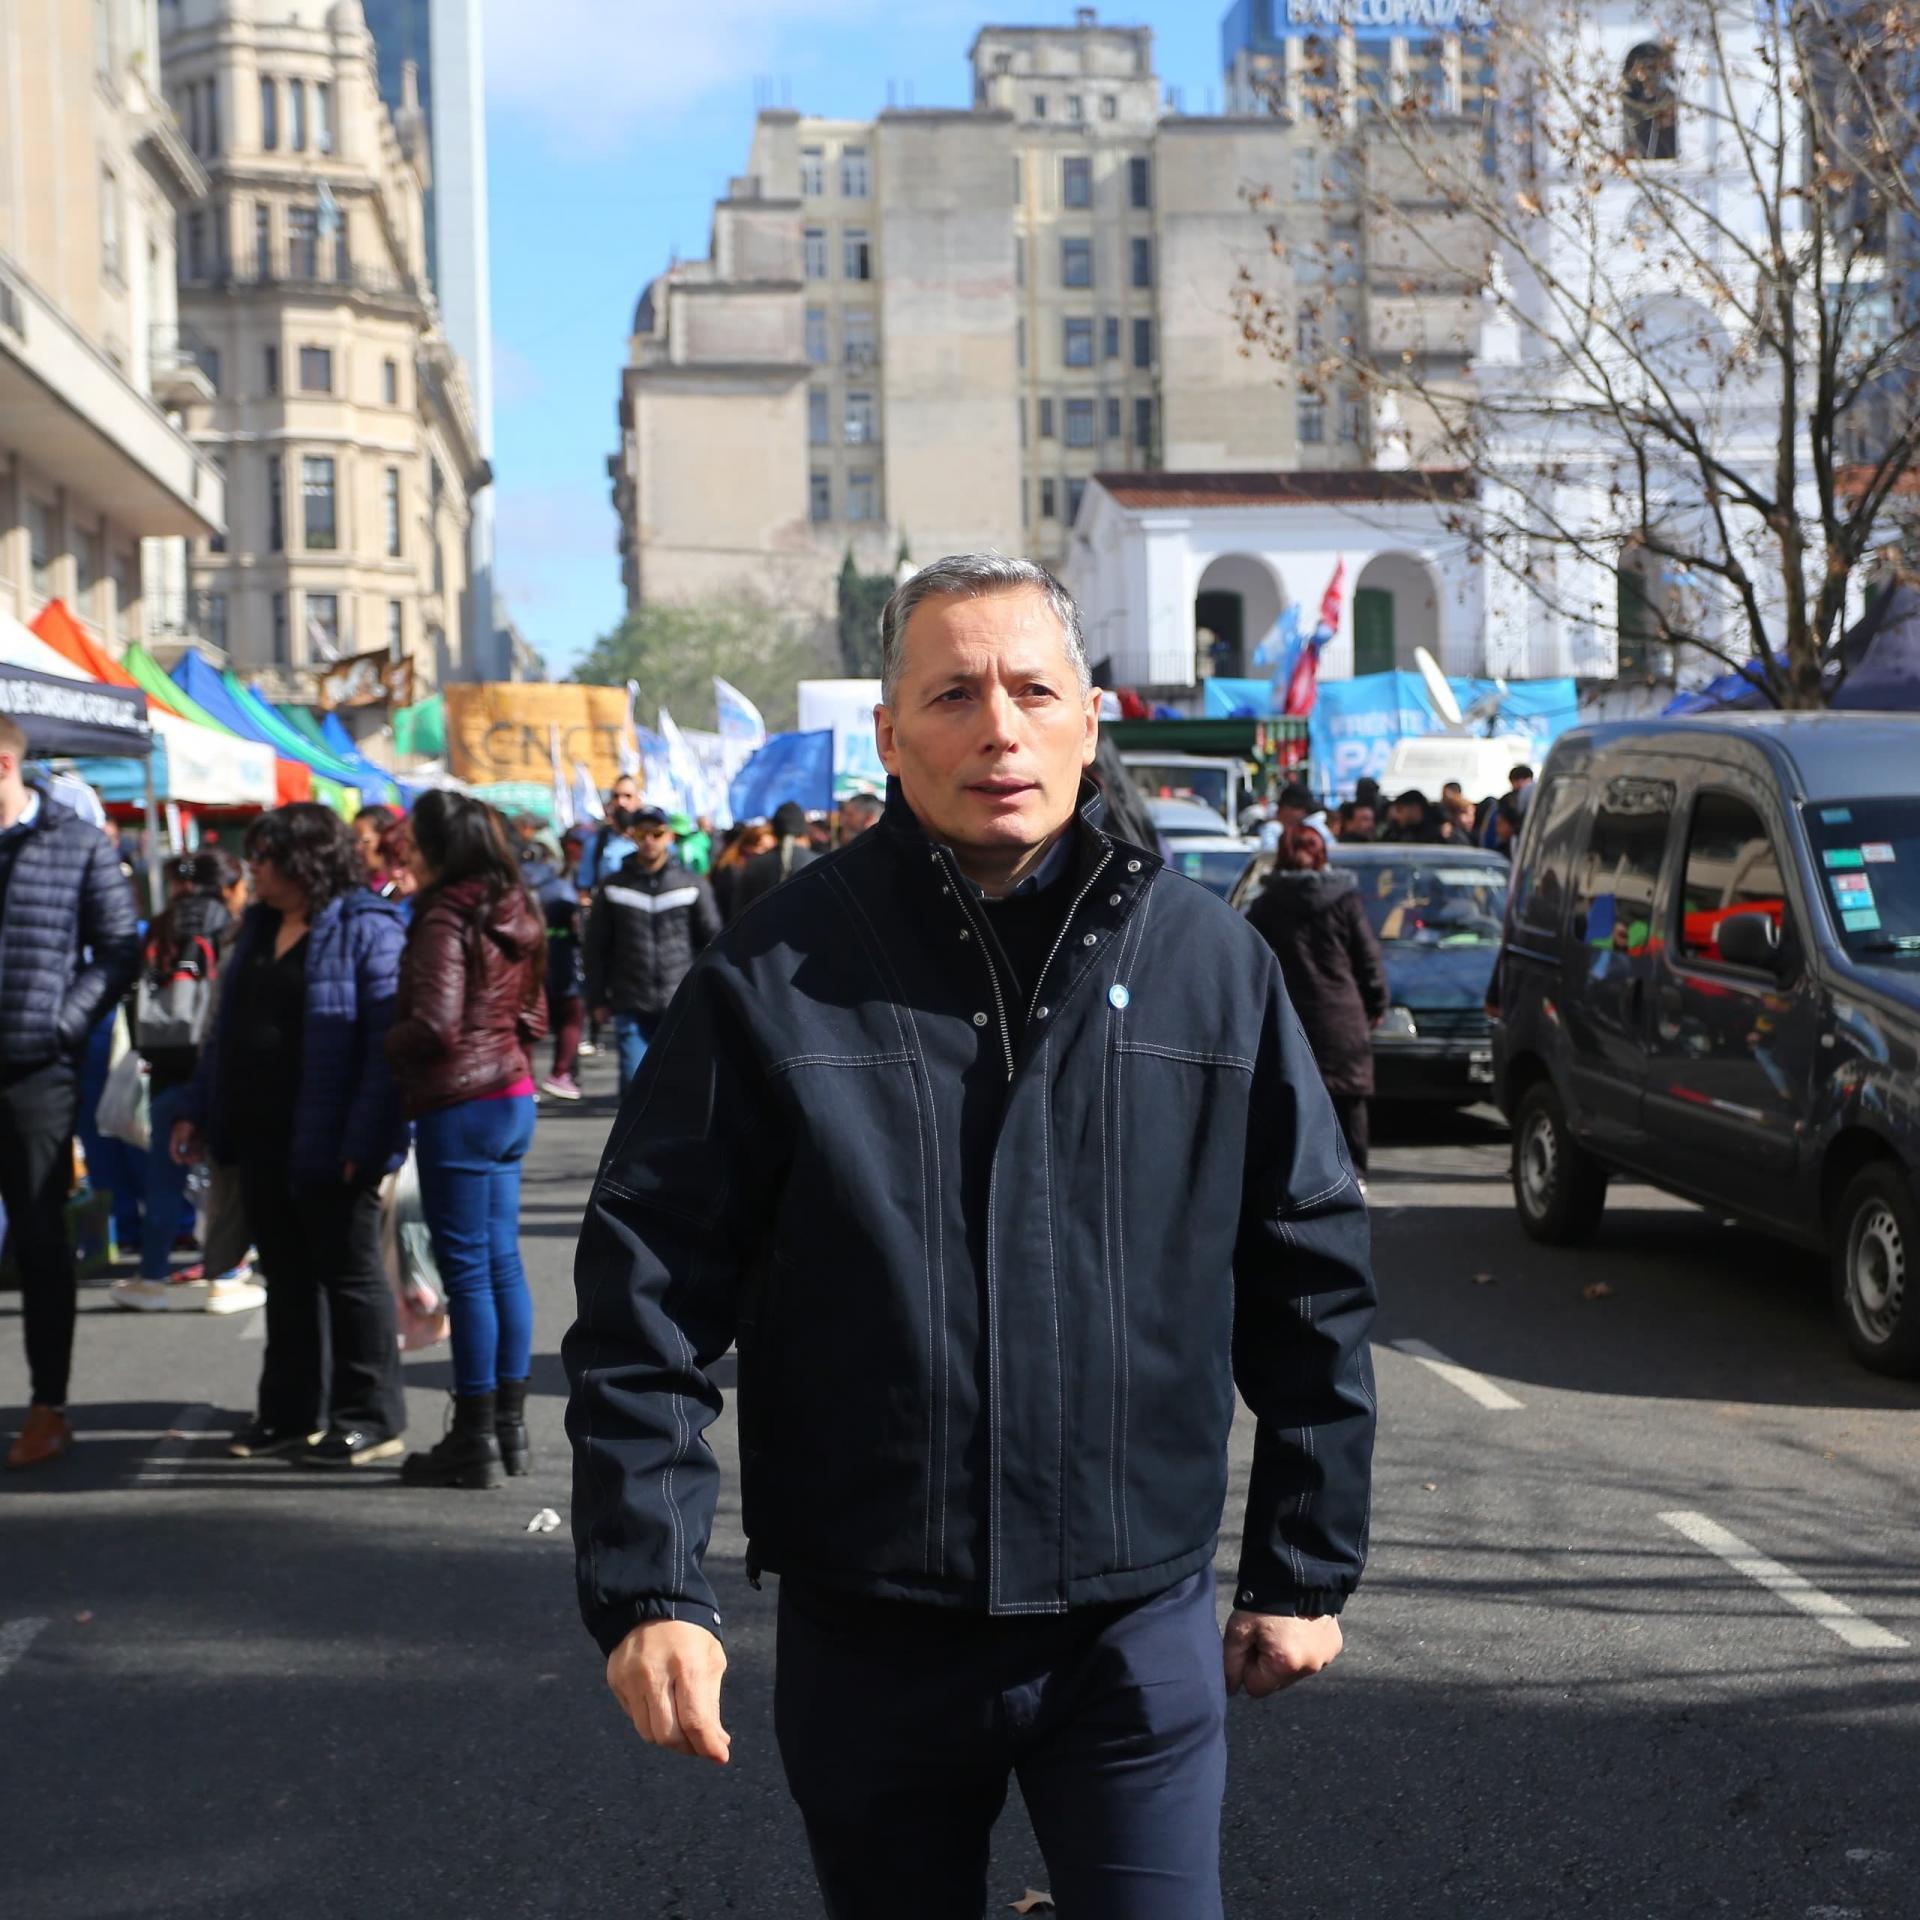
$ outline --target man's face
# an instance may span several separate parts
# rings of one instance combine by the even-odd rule
[[[616,814],[621,811],[630,811],[639,807],[641,798],[638,782],[632,776],[621,776],[613,786],[610,811]]]
[[[1374,809],[1368,806],[1356,806],[1349,815],[1348,837],[1357,840],[1371,839],[1376,829],[1376,817]]]
[[[673,846],[673,833],[669,825],[635,827],[631,836],[638,850],[636,857],[646,871],[656,871],[666,864]]]
[[[983,597],[943,596],[923,601],[913,612],[903,638],[903,658],[892,704],[875,709],[881,761],[900,781],[909,806],[934,836],[957,848],[997,854],[1041,846],[1072,818],[1082,775],[1097,745],[1097,693],[1082,691],[1058,620],[1039,590],[1022,588]]]

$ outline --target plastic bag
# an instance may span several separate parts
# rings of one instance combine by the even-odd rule
[[[401,1167],[383,1183],[381,1202],[382,1241],[390,1286],[394,1297],[399,1348],[404,1352],[418,1351],[449,1338],[450,1325],[420,1195],[416,1157],[411,1149]]]
[[[141,1150],[149,1149],[151,1142],[148,1071],[145,1060],[130,1049],[120,1052],[109,1069],[95,1113],[98,1132]]]

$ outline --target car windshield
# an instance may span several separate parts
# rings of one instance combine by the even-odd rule
[[[1146,799],[1179,799],[1196,801],[1224,816],[1229,803],[1231,782],[1230,772],[1226,767],[1190,766],[1130,762],[1128,766],[1129,773]]]
[[[1504,865],[1430,859],[1353,863],[1351,869],[1360,888],[1361,900],[1378,937],[1386,944],[1472,946],[1498,943],[1501,934],[1508,878]]]
[[[1877,964],[1920,963],[1920,797],[1878,797],[1845,801],[1822,800],[1807,803],[1804,810],[1815,858],[1825,877],[1827,905],[1840,940],[1850,956]]]
[[[1171,862],[1177,871],[1225,899],[1230,895],[1235,884],[1248,865],[1251,849],[1185,849],[1175,846],[1171,854]]]

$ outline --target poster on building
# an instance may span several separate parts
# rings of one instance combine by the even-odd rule
[[[318,705],[328,711],[372,705],[409,706],[414,703],[414,667],[411,658],[395,659],[383,648],[339,661],[320,674],[317,681]]]
[[[831,730],[834,736],[834,795],[837,800],[858,792],[884,793],[887,776],[879,757],[872,712],[881,697],[878,679],[799,681],[797,706],[800,732]]]
[[[564,765],[579,762],[589,770],[596,786],[605,790],[619,774],[622,739],[632,746],[626,694],[622,688],[556,683],[485,683],[445,687],[448,771],[457,779],[477,785],[507,781],[534,781],[551,788],[555,739]]]

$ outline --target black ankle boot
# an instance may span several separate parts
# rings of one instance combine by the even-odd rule
[[[429,1452],[409,1454],[401,1469],[401,1484],[416,1487],[490,1488],[502,1485],[505,1475],[499,1447],[495,1437],[496,1395],[490,1393],[453,1398],[451,1425],[445,1437]]]
[[[517,1477],[530,1472],[530,1446],[524,1415],[528,1380],[502,1380],[498,1383],[494,1428],[499,1450],[507,1475]]]

